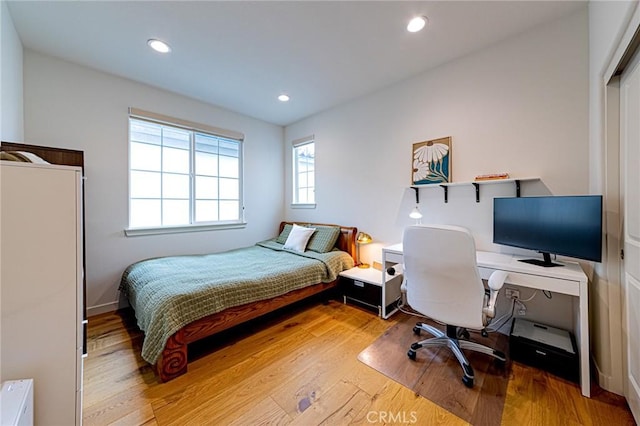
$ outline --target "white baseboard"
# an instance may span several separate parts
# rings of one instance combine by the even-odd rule
[[[624,396],[624,390],[620,381],[620,378],[611,376],[606,374],[601,371],[597,363],[592,356],[592,361],[597,373],[597,382],[599,386],[603,389],[621,396]]]
[[[87,307],[87,317],[98,315],[104,313],[111,312],[115,311],[119,309],[119,304],[118,300],[113,302],[107,303],[90,307]]]

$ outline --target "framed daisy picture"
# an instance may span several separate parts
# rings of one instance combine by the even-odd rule
[[[412,151],[412,185],[417,185],[437,183],[445,183],[450,182],[451,176],[451,136],[438,139],[414,143]]]

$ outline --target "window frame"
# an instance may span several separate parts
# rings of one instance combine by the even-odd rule
[[[126,236],[131,236],[178,233],[225,229],[243,228],[246,226],[244,200],[244,135],[241,133],[218,128],[148,112],[130,108],[128,119],[128,205],[127,209],[128,223],[124,232]],[[131,126],[133,121],[141,121],[189,132],[189,224],[131,227],[132,202],[132,182],[131,175],[132,171],[131,156],[132,143],[131,136]],[[238,144],[238,219],[195,222],[195,205],[196,201],[195,182],[197,176],[195,163],[196,153],[196,140],[198,134],[208,137],[225,140],[232,141]],[[161,179],[165,172],[160,168]],[[216,200],[221,201],[219,193]],[[159,199],[163,199],[162,193]]]
[[[295,208],[304,209],[302,208],[312,209],[316,208],[315,179],[316,164],[315,159],[315,139],[314,134],[305,138],[297,139],[292,142],[292,200],[291,207]],[[299,181],[299,173],[298,169],[299,167],[297,159],[296,150],[307,145],[313,145],[314,149],[313,176],[314,182],[313,187],[313,202],[309,203],[302,203],[298,201]]]

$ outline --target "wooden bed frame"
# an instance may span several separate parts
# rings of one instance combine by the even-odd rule
[[[187,352],[187,345],[196,341],[212,335],[229,328],[306,298],[337,286],[337,280],[329,283],[321,283],[296,290],[274,298],[255,302],[227,309],[215,314],[210,315],[190,323],[172,335],[168,340],[155,366],[156,371],[161,381],[165,382],[173,379],[187,372],[188,357]],[[358,264],[356,245],[357,227],[341,227],[341,233],[336,244],[338,248],[350,254],[357,265]],[[281,222],[279,232],[283,230],[285,224],[294,222]],[[309,224],[309,226],[317,225],[334,226],[339,225]]]

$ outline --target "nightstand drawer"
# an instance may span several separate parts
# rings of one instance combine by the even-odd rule
[[[372,307],[379,308],[382,300],[382,288],[379,286],[371,284],[355,279],[340,277],[340,283],[341,291],[344,296],[355,301],[364,303]]]

